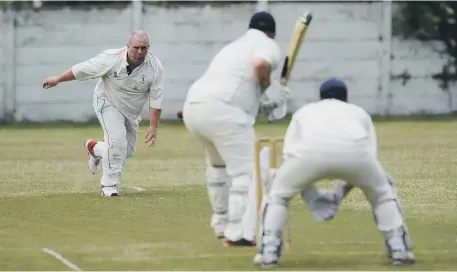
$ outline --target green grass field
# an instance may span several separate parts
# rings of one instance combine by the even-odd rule
[[[102,139],[102,130],[97,126],[55,126],[45,127],[10,126],[0,129],[0,181],[0,270],[73,270],[43,249],[47,248],[59,254],[82,270],[256,270],[252,262],[255,248],[234,249],[222,247],[222,241],[215,238],[209,225],[211,213],[205,187],[203,153],[181,124],[163,124],[159,131],[157,146],[151,150],[141,142],[146,127],[141,127],[136,154],[125,166],[122,178],[121,196],[117,198],[102,198],[99,191],[99,177],[89,173],[82,142],[87,138]],[[380,159],[386,168],[399,181],[399,195],[404,205],[407,221],[415,247],[418,264],[400,270],[457,270],[457,189],[457,123],[451,120],[431,121],[385,121],[376,123],[380,148]],[[384,255],[381,235],[377,232],[368,204],[357,189],[345,201],[337,217],[332,222],[318,223],[313,220],[304,204],[295,198],[291,204],[293,249],[283,257],[280,269],[287,270],[394,270]],[[284,124],[266,125],[257,125],[258,136],[283,136],[286,128]]]

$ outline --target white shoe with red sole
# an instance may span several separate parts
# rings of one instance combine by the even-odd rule
[[[96,174],[100,171],[100,165],[101,167],[100,161],[101,163],[101,158],[96,157],[93,151],[94,146],[98,143],[93,140],[86,140],[84,144],[84,146],[89,157],[88,162],[88,167],[91,172],[91,173]]]

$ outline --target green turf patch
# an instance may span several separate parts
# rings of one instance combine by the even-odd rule
[[[2,186],[0,192],[0,270],[72,270],[54,256],[43,252],[43,248],[49,248],[83,270],[256,270],[252,263],[255,248],[242,249],[224,248],[221,241],[216,239],[209,225],[211,214],[205,184],[203,152],[181,124],[165,124],[159,130],[157,146],[151,149],[140,141],[146,127],[140,127],[138,146],[135,155],[125,166],[122,178],[121,196],[117,198],[101,198],[99,190],[99,175],[89,174],[83,143],[86,138],[102,139],[102,130],[96,126],[40,128],[1,129],[0,178]],[[406,218],[413,240],[418,263],[408,270],[454,270],[457,266],[457,246],[455,242],[457,211],[456,177],[457,127],[453,122],[377,122],[380,160],[391,174],[398,179],[399,194],[405,207]],[[291,205],[292,247],[281,260],[281,270],[394,270],[384,255],[382,237],[376,229],[368,204],[359,190],[354,190],[346,200],[338,216],[332,221],[323,223],[315,222],[302,202],[294,198]],[[286,129],[285,124],[260,124],[256,126],[259,136],[283,136]]]

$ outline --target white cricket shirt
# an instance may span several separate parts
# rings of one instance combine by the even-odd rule
[[[306,154],[307,150],[319,148],[319,149],[326,148],[333,149],[337,147],[349,146],[355,144],[363,144],[369,147],[375,156],[377,156],[377,141],[374,126],[370,115],[361,107],[334,99],[325,99],[317,102],[307,104],[294,113],[286,133],[284,141],[283,152],[285,156],[291,155],[297,157]]]
[[[149,99],[149,107],[159,109],[162,107],[164,83],[163,71],[163,67],[160,61],[152,53],[148,52],[144,62],[128,74],[127,69],[127,48],[123,47],[118,49],[109,49],[86,61],[77,64],[72,67],[72,72],[77,80],[82,81],[95,78],[100,78],[94,90],[96,96],[106,99],[112,103],[125,117],[134,122],[139,118],[145,104]]]
[[[269,62],[273,70],[277,69],[280,59],[280,50],[275,40],[270,38],[261,31],[254,29],[249,29],[243,36],[223,47],[212,60],[204,73],[190,88],[186,98],[186,103],[220,101],[225,102],[241,109],[253,117],[257,116],[262,93],[254,73],[252,62],[254,58],[262,58]]]

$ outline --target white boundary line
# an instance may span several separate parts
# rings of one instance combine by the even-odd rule
[[[54,257],[68,267],[74,270],[75,271],[83,271],[79,267],[69,261],[60,254],[51,249],[47,248],[42,248],[42,251]]]
[[[133,189],[137,191],[145,191],[146,189],[141,187],[129,186],[126,187],[129,188]]]

